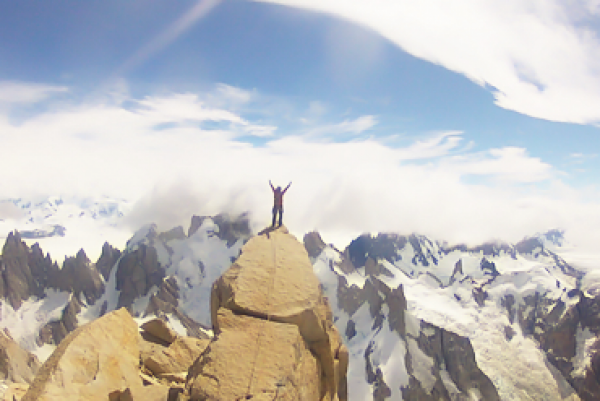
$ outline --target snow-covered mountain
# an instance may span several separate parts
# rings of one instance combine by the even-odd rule
[[[562,232],[555,231],[525,239],[517,244],[489,243],[477,247],[453,246],[417,235],[384,234],[359,236],[342,251],[324,243],[318,233],[308,233],[303,241],[333,312],[336,325],[351,353],[348,377],[349,400],[428,400],[449,399],[556,400],[599,399],[600,385],[595,373],[600,371],[600,344],[596,340],[600,330],[600,281],[596,272],[576,269],[559,255],[565,243]],[[97,261],[93,264],[82,251],[59,266],[42,253],[40,246],[27,247],[17,235],[9,236],[2,257],[0,328],[7,328],[22,346],[44,359],[67,332],[116,308],[125,306],[140,320],[156,315],[166,316],[178,331],[195,336],[210,336],[210,290],[213,283],[239,254],[245,241],[252,236],[248,216],[193,217],[189,228],[177,227],[161,234],[154,225],[145,226],[132,236],[123,251],[105,244]]]
[[[82,250],[74,257],[70,257],[60,266],[44,253],[38,244],[29,247],[18,234],[11,233],[7,238],[0,261],[0,296],[3,300],[0,312],[0,328],[7,328],[22,347],[36,354],[43,360],[68,332],[81,324],[92,320],[116,308],[127,307],[139,318],[152,315],[170,315],[173,324],[188,335],[200,335],[210,327],[210,289],[212,284],[239,254],[241,247],[251,234],[247,217],[243,215],[233,220],[223,214],[212,218],[194,216],[186,234],[181,226],[160,234],[153,224],[142,228],[129,240],[123,252],[105,243],[96,262],[92,263]]]
[[[479,367],[491,380],[502,400],[558,400],[587,391],[582,383],[590,373],[590,356],[600,327],[582,316],[584,308],[598,301],[580,292],[583,274],[573,268],[558,256],[545,248],[541,238],[529,238],[515,245],[492,243],[473,248],[445,246],[418,235],[381,234],[375,237],[367,235],[358,238],[342,253],[309,236],[315,270],[320,277],[337,319],[336,324],[346,334],[352,361],[349,372],[350,394],[371,394],[373,384],[359,380],[368,364],[378,363],[392,399],[401,399],[401,387],[407,383],[406,367],[396,361],[405,359],[406,346],[398,341],[393,349],[389,345],[390,330],[382,323],[394,319],[386,292],[399,288],[403,288],[408,313],[436,327],[469,339]],[[436,378],[432,373],[436,355],[427,355],[422,358],[428,378],[423,380],[432,391]],[[408,346],[422,333],[406,340]],[[378,355],[374,363],[373,355]]]
[[[67,256],[73,255],[80,249],[86,249],[87,253],[95,258],[105,241],[121,246],[132,235],[132,231],[122,224],[123,217],[130,211],[132,204],[126,200],[106,197],[90,198],[62,197],[55,196],[35,200],[19,198],[0,200],[0,239],[5,239],[9,233],[15,230],[19,231],[21,237],[27,244],[32,245],[37,242],[41,245],[45,252],[49,252],[55,260],[62,260]]]

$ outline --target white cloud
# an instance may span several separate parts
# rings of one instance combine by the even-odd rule
[[[18,219],[23,217],[23,211],[17,207],[14,203],[6,201],[2,201],[4,202],[0,202],[0,220],[13,219]]]
[[[417,140],[412,144],[407,147],[398,150],[401,160],[411,160],[433,158],[448,155],[451,150],[455,150],[463,138],[461,136],[462,133],[457,131],[451,131],[434,135],[433,137],[421,140]]]
[[[330,241],[372,231],[418,232],[451,241],[479,242],[494,238],[515,241],[526,235],[560,226],[582,237],[588,235],[600,240],[597,228],[600,223],[600,195],[595,191],[584,193],[561,182],[559,172],[539,158],[530,156],[526,149],[509,147],[474,152],[459,147],[463,135],[458,132],[440,133],[404,146],[392,146],[372,138],[322,142],[320,137],[280,134],[258,145],[238,141],[239,131],[251,126],[262,127],[229,110],[208,107],[194,95],[183,94],[164,97],[153,96],[140,100],[130,99],[123,104],[140,104],[126,109],[121,103],[103,103],[63,106],[14,124],[0,114],[0,137],[3,147],[0,169],[3,173],[0,199],[38,194],[95,196],[100,195],[117,196],[139,201],[130,218],[132,226],[154,219],[166,229],[175,224],[187,224],[191,214],[212,214],[224,211],[240,212],[250,210],[258,227],[269,223],[272,197],[267,180],[279,185],[294,181],[286,196],[284,220],[297,235],[313,229],[323,230],[325,239]],[[202,121],[224,121],[224,128],[204,129]],[[348,119],[348,126],[360,126],[367,118]],[[476,174],[480,177],[476,185],[464,179]]]
[[[42,84],[20,82],[16,81],[0,81],[0,104],[16,104],[37,103],[55,94],[69,91],[67,87]]]
[[[238,104],[248,103],[252,98],[252,93],[246,90],[221,83],[217,85],[216,92],[219,97],[224,100],[233,103],[240,103]]]
[[[497,105],[504,108],[547,120],[581,123],[600,123],[600,62],[600,41],[596,32],[600,18],[600,6],[598,0],[575,0],[566,2],[559,0],[422,0],[375,0],[367,2],[362,0],[256,0],[308,9],[333,15],[374,30],[410,54],[464,75],[479,85],[493,87]]]
[[[278,128],[274,126],[258,125],[249,125],[243,129],[249,135],[257,137],[262,138],[272,137],[277,129]]]
[[[569,161],[574,164],[582,164],[587,161],[593,159],[597,157],[597,154],[592,154],[576,153],[572,153],[568,155],[568,157]]]
[[[553,174],[552,166],[542,161],[541,159],[528,156],[526,149],[515,147],[493,148],[485,152],[463,156],[455,156],[443,162],[446,167],[458,173],[466,175],[477,175],[492,176],[503,181],[519,182],[524,183],[538,182],[552,178]]]
[[[365,115],[352,120],[346,120],[340,123],[332,124],[324,124],[308,130],[305,135],[314,137],[318,136],[337,135],[348,134],[357,135],[369,130],[377,124],[377,118],[372,115]]]
[[[600,14],[600,0],[585,0],[583,1],[584,5],[591,14]]]
[[[225,121],[240,124],[246,124],[244,119],[230,111],[206,106],[199,99],[197,95],[191,94],[177,94],[166,97],[148,97],[138,102],[141,107],[138,113],[145,116],[149,120],[154,120],[158,123],[177,121]]]
[[[271,135],[274,128],[250,123],[238,115],[227,110],[207,107],[195,95],[182,94],[163,97],[150,96],[140,100],[131,99],[132,108],[126,108],[119,103],[100,103],[66,106],[34,116],[15,125],[5,116],[0,115],[0,139],[3,145],[3,156],[0,164],[7,178],[14,174],[15,179],[4,182],[2,189],[4,196],[27,196],[25,194],[75,192],[95,194],[121,194],[127,197],[136,196],[156,183],[170,182],[173,178],[188,174],[188,166],[209,149],[215,150],[214,145],[226,154],[226,149],[246,146],[231,140],[237,135]],[[210,121],[226,123],[223,129],[201,129],[202,124]]]

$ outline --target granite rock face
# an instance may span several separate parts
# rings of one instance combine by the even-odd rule
[[[66,400],[99,400],[106,401],[111,392],[128,388],[135,393],[142,388],[142,381],[139,375],[139,338],[138,327],[125,308],[112,312],[70,333],[60,344],[42,366],[22,401]]]
[[[75,297],[85,299],[88,304],[94,304],[96,300],[100,298],[104,292],[104,283],[101,275],[82,249],[77,253],[75,257],[70,257],[66,258],[60,271],[59,276],[58,289],[73,293]]]
[[[57,276],[60,271],[57,265],[51,261],[49,256],[44,257],[39,246],[34,245],[31,250],[22,240],[18,232],[11,232],[7,238],[2,251],[2,257],[0,261],[0,296],[6,299],[13,308],[18,309],[21,305],[23,301],[34,295],[39,297],[43,295],[45,289],[56,286],[60,280]]]
[[[300,243],[284,227],[255,237],[246,243],[240,256],[213,286],[211,301],[212,319],[215,338],[193,366],[188,374],[186,390],[191,400],[223,400],[251,396],[260,399],[267,397],[285,400],[347,400],[346,373],[348,362],[348,354],[339,334],[333,325],[331,311],[322,293],[306,251]]]
[[[23,384],[32,382],[36,373],[39,369],[40,363],[37,357],[22,348],[15,342],[7,331],[0,331],[0,380],[6,383],[19,383]]]
[[[62,311],[60,319],[51,321],[49,322],[41,328],[36,339],[38,346],[42,346],[44,344],[50,344],[57,345],[71,332],[78,328],[78,320],[77,316],[81,309],[81,304],[77,297],[72,295],[70,299]]]
[[[156,250],[154,247],[141,244],[135,251],[124,254],[119,261],[117,268],[116,276],[117,282],[116,287],[120,292],[118,303],[118,307],[129,307],[136,298],[147,295],[149,290],[154,286],[160,285],[165,275],[164,268],[160,266]]]
[[[38,243],[28,247],[22,240],[18,232],[11,232],[5,243],[0,261],[0,297],[5,298],[14,309],[18,309],[24,301],[33,296],[37,298],[44,298],[46,289],[54,289],[73,293],[76,297],[85,299],[88,304],[93,304],[104,292],[104,283],[94,264],[90,262],[83,250],[79,251],[76,256],[66,258],[61,269],[57,263],[52,261],[48,253],[45,257]]]
[[[335,306],[338,324],[345,322],[344,332],[345,340],[350,344],[363,344],[364,348],[362,361],[354,359],[354,377],[363,373],[355,367],[365,365],[365,380],[368,385],[361,394],[352,393],[352,399],[371,399],[379,401],[400,399],[425,401],[452,400],[501,400],[498,392],[491,380],[478,365],[472,345],[469,339],[425,321],[415,318],[407,309],[407,301],[402,284],[395,286],[389,284],[394,277],[394,264],[406,256],[401,252],[407,245],[414,249],[409,262],[414,265],[435,266],[437,254],[428,248],[429,243],[421,237],[413,235],[407,237],[390,234],[380,234],[376,237],[365,235],[358,237],[342,253],[330,247],[325,251],[318,243],[316,234],[312,233],[304,237],[305,247],[314,254],[316,268],[326,293]],[[452,273],[454,280],[462,274],[461,264],[457,263]],[[435,285],[441,285],[435,276],[427,274],[427,279]],[[385,371],[384,365],[392,365],[395,375]],[[352,352],[357,355],[356,346]]]
[[[96,263],[96,268],[103,277],[106,282],[109,278],[110,274],[115,264],[119,259],[121,255],[121,251],[119,249],[115,248],[107,242],[105,242],[102,248],[101,255]]]

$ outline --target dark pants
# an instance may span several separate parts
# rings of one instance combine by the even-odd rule
[[[272,220],[272,227],[275,227],[277,212],[279,216],[279,220],[278,225],[281,226],[282,224],[282,220],[283,208],[280,206],[274,206],[272,211],[273,215]]]

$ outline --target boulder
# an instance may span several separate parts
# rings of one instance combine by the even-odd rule
[[[152,319],[142,324],[141,329],[143,330],[152,336],[164,341],[169,344],[173,343],[179,335],[168,326],[167,322],[162,319]]]
[[[169,345],[161,341],[158,342],[152,341],[156,338],[148,338],[142,333],[140,344],[140,359],[142,362],[159,352],[161,352],[167,348]]]
[[[217,314],[221,331],[218,337],[209,346],[206,353],[194,363],[189,372],[187,388],[191,400],[204,400],[208,401],[245,399],[266,400],[312,401],[321,399],[320,367],[316,358],[311,354],[296,325],[275,322],[243,315],[236,315],[230,310],[222,307]]]
[[[21,401],[27,391],[29,386],[27,384],[19,383],[11,383],[8,387],[2,399],[4,401]]]
[[[60,344],[42,366],[22,401],[52,401],[56,400],[71,401],[81,400],[94,401],[107,401],[111,393],[129,388],[135,396],[137,391],[141,391],[142,383],[139,374],[139,335],[137,325],[125,309],[119,309],[71,332]]]
[[[213,285],[211,297],[211,314],[215,339],[191,369],[188,378],[187,388],[192,400],[217,399],[228,399],[230,394],[243,394],[251,390],[255,395],[262,394],[278,395],[289,394],[289,399],[346,400],[346,384],[347,352],[341,342],[341,337],[333,325],[331,311],[326,300],[322,295],[319,281],[315,275],[305,247],[283,227],[276,230],[269,229],[248,241],[237,260]],[[314,392],[311,384],[302,384],[307,390],[306,394],[292,390],[300,381],[313,383],[313,377],[300,377],[314,371],[313,364],[303,357],[304,347],[316,358],[318,391]],[[249,376],[254,379],[254,365],[266,358],[264,364],[257,368],[261,377],[265,374],[265,381],[255,388],[245,382]],[[278,360],[277,342],[281,342],[281,355],[286,355],[290,349],[296,349],[298,353],[288,360]],[[271,368],[282,369],[281,374],[267,373]],[[260,354],[255,363],[252,358],[253,350]],[[247,378],[229,382],[229,378],[238,376]],[[272,354],[275,359],[270,362],[265,354]],[[297,369],[307,369],[307,373],[297,373]],[[262,348],[263,337],[268,345]],[[238,361],[243,358],[249,359],[244,363]],[[228,358],[233,358],[232,362],[224,363]]]
[[[170,401],[169,395],[170,389],[168,386],[157,384],[153,385],[145,386],[134,391],[129,388],[122,390],[118,390],[111,392],[107,398],[108,401]]]
[[[180,372],[174,373],[163,373],[155,376],[159,379],[163,379],[171,383],[180,383],[185,384],[187,376],[188,370]]]
[[[205,349],[210,341],[197,339],[192,337],[178,337],[168,348],[158,349],[153,354],[144,360],[144,365],[155,375],[171,373],[187,372],[189,368]]]
[[[296,324],[305,339],[310,342],[327,340],[326,324],[328,309],[325,305],[318,280],[313,269],[304,246],[283,228],[251,239],[242,249],[242,253],[236,261],[213,285],[211,304],[213,328],[216,334],[220,332],[216,316],[217,309],[224,307],[238,313],[268,318],[273,321]]]
[[[7,332],[0,331],[0,380],[10,383],[31,383],[40,366],[40,363],[36,356],[21,348],[11,337]]]

